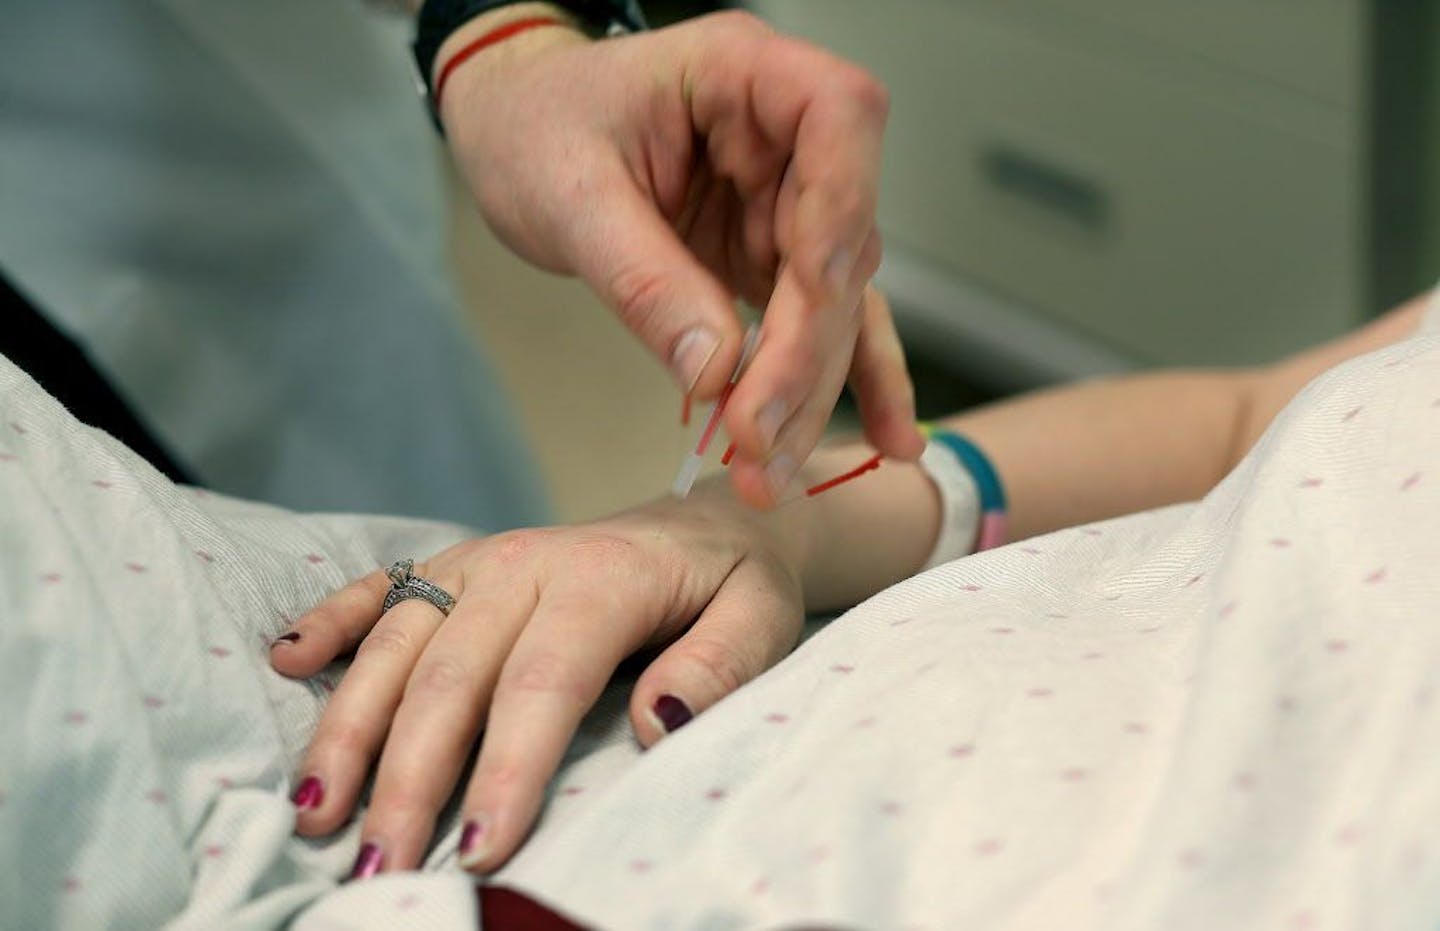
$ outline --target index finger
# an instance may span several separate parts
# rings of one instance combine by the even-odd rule
[[[376,570],[344,586],[304,614],[282,635],[271,644],[271,665],[285,676],[306,677],[316,674],[337,657],[354,649],[381,617],[384,598],[392,583],[383,570]]]
[[[766,466],[780,453],[790,456],[797,467],[813,451],[813,441],[782,451],[778,442],[783,432],[811,436],[818,440],[844,382],[843,373],[849,369],[861,321],[858,308],[815,314],[804,312],[802,286],[789,266],[783,269],[764,320],[759,348],[730,398],[725,415],[725,425],[741,461]],[[736,482],[736,491],[750,504],[763,507],[775,503],[769,494],[753,494],[747,484]]]

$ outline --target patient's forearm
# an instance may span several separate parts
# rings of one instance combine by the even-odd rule
[[[1416,299],[1335,340],[1264,367],[1223,371],[1167,371],[1067,386],[992,405],[947,421],[979,444],[993,460],[1010,495],[1012,536],[1021,537],[1203,496],[1238,463],[1278,413],[1307,382],[1338,363],[1408,337],[1416,327],[1429,295]]]
[[[1267,367],[1228,371],[1169,371],[1073,384],[999,402],[940,422],[967,435],[987,453],[1003,479],[1010,508],[1010,537],[1016,539],[1204,496],[1243,457],[1283,406],[1312,378],[1347,359],[1403,339],[1415,330],[1427,298],[1418,298],[1353,333]],[[918,465],[888,462],[878,472],[798,506],[811,509],[801,519],[807,521],[806,602],[812,611],[849,605],[919,570],[939,533],[939,496]],[[859,443],[843,443],[820,451],[807,467],[810,478],[827,477],[852,466],[867,453]]]
[[[974,440],[988,455],[1004,480],[1010,511],[1010,534],[1015,539],[1203,496],[1225,474],[1236,459],[1245,405],[1259,375],[1251,371],[1176,371],[1094,381],[1044,391],[986,407],[943,422]]]
[[[1242,402],[1253,373],[1194,372],[1145,375],[1063,387],[1009,400],[939,422],[966,435],[984,450],[1002,477],[1010,506],[1011,539],[1202,496],[1227,470],[1242,415]],[[844,607],[918,571],[940,532],[940,501],[935,488],[918,465],[888,461],[878,472],[802,504],[809,528],[805,578],[806,604],[812,611]],[[818,452],[807,467],[808,479],[834,474],[858,462],[867,452],[860,443],[842,443]]]

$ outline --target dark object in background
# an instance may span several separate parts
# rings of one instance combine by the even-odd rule
[[[502,886],[477,885],[476,892],[480,913],[480,927],[502,929],[509,931],[585,931],[582,927],[522,893]]]
[[[1371,80],[1367,111],[1370,120],[1366,170],[1370,195],[1365,234],[1370,261],[1369,306],[1375,314],[1433,286],[1436,258],[1429,245],[1440,240],[1440,235],[1426,229],[1437,220],[1428,214],[1440,200],[1435,191],[1440,182],[1440,134],[1432,130],[1435,107],[1440,104],[1440,65],[1430,51],[1434,36],[1440,35],[1440,6],[1432,2],[1406,3],[1374,2],[1367,7]]]
[[[672,24],[681,20],[728,8],[739,6],[738,3],[713,0],[642,0],[641,6],[647,20],[652,27],[659,27]]]
[[[0,275],[0,348],[0,352],[28,374],[69,410],[81,422],[104,431],[122,442],[174,482],[196,485],[193,478],[147,429],[94,366],[81,348],[58,330],[16,290],[4,275]]]

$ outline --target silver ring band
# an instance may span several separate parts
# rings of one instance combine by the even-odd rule
[[[456,604],[455,598],[439,586],[428,580],[413,574],[413,559],[402,559],[391,565],[386,571],[387,576],[391,579],[392,585],[384,598],[383,611],[388,611],[405,600],[416,599],[428,602],[447,616]]]

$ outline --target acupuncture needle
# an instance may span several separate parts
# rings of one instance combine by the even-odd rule
[[[688,496],[703,467],[704,457],[720,425],[726,405],[741,376],[751,359],[758,344],[759,328],[752,324],[746,332],[739,360],[728,382],[700,428],[698,439],[694,450],[687,454],[672,485],[672,495],[683,500]]]

